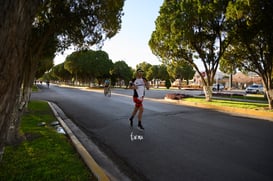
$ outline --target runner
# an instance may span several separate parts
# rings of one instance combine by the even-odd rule
[[[129,117],[130,125],[132,128],[133,126],[133,121],[134,117],[137,113],[138,111],[138,126],[137,128],[142,131],[144,130],[144,127],[142,125],[142,115],[144,110],[143,106],[143,102],[145,94],[145,86],[147,90],[149,90],[149,86],[148,82],[143,76],[144,71],[140,69],[137,69],[136,78],[135,78],[131,81],[130,82],[130,88],[133,89],[134,93],[133,94],[133,100],[135,104],[135,106],[130,118]]]

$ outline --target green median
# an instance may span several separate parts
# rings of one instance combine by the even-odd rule
[[[271,111],[272,113],[272,110],[268,110],[268,105],[267,103],[251,102],[255,99],[241,99],[241,100],[237,98],[237,100],[231,99],[227,99],[215,98],[211,101],[210,102],[206,101],[204,97],[196,97],[192,98],[184,98],[181,100],[189,102],[200,103],[210,105],[225,107],[241,108],[246,109],[264,110]],[[257,101],[261,99],[257,99],[256,98]]]
[[[2,160],[0,163],[0,180],[6,180],[10,181],[14,180],[27,181],[45,180],[76,181],[84,181],[97,180],[96,178],[84,163],[66,135],[58,133],[55,128],[51,124],[52,122],[57,121],[52,112],[47,102],[39,101],[31,101],[28,106],[28,110],[23,116],[20,129],[21,133],[25,138],[26,140],[15,146],[6,146]]]

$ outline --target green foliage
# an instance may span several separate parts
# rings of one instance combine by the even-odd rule
[[[188,1],[165,0],[160,10],[160,15],[156,21],[156,29],[152,34],[149,43],[149,45],[153,53],[161,58],[164,62],[168,62],[169,60],[178,61],[186,61],[195,68],[197,72],[201,75],[198,67],[195,62],[201,60],[205,68],[206,73],[208,80],[203,79],[204,85],[212,85],[217,68],[221,57],[229,43],[229,39],[227,35],[227,32],[230,27],[225,17],[226,8],[228,4],[229,0],[219,1],[221,0],[213,1],[204,1],[200,0]]]
[[[118,80],[124,80],[126,85],[128,85],[128,83],[131,79],[133,75],[133,73],[131,69],[127,64],[125,61],[118,61],[114,63],[113,68],[110,72],[111,72],[111,77]]]
[[[107,53],[103,51],[99,50],[100,51],[86,50],[81,50],[83,51],[78,51],[73,53],[67,57],[64,63],[64,68],[70,72],[77,80],[86,81],[90,81],[95,79],[96,78],[103,78],[110,77],[110,69],[111,71],[113,65],[112,60],[110,60]]]
[[[178,61],[174,62],[170,63],[172,64],[168,64],[167,69],[169,73],[173,79],[179,78],[179,79],[183,80],[183,79],[188,81],[188,80],[192,79],[195,73],[192,66],[187,62],[183,61]]]
[[[220,71],[224,72],[222,73],[235,74],[236,72],[236,68],[240,67],[239,61],[240,63],[240,57],[237,56],[235,51],[234,51],[232,46],[229,46],[220,61],[220,68],[219,66]]]
[[[136,69],[141,68],[144,72],[145,77],[146,75],[146,74],[149,70],[151,66],[152,68],[152,65],[151,64],[144,61],[145,62],[139,63],[136,67]]]
[[[144,70],[144,76],[149,80],[155,79],[159,79],[164,80],[169,79],[169,75],[167,71],[167,67],[163,64],[159,65],[152,65],[146,62],[143,62],[139,64],[138,63],[137,68],[142,68],[140,69]]]
[[[159,67],[158,72],[158,78],[162,80],[169,80],[170,77],[168,71],[167,70],[167,66],[163,64],[162,63]]]
[[[55,80],[65,81],[66,80],[71,80],[72,76],[71,73],[64,68],[64,63],[60,63],[62,64],[59,64],[53,67],[50,73],[52,79]]]
[[[41,77],[44,72],[49,70],[53,65],[53,57],[57,51],[62,51],[72,45],[81,48],[85,48],[96,44],[100,47],[105,39],[113,37],[121,28],[121,18],[123,14],[122,9],[124,4],[124,0],[110,0],[106,1],[86,0],[77,1],[74,0],[70,1],[43,1],[36,16],[32,27],[31,46],[31,53],[30,57],[34,57],[34,58],[38,65],[38,70],[35,77]],[[47,66],[50,60],[51,66]]]
[[[272,93],[270,93],[273,88],[273,82],[272,78],[273,66],[273,23],[272,25],[273,19],[273,2],[268,0],[241,0],[230,3],[227,13],[229,21],[233,21],[236,26],[234,31],[229,32],[235,37],[231,43],[231,46],[226,53],[228,58],[231,53],[236,59],[236,63],[241,71],[247,72],[248,71],[257,73],[262,79],[266,92],[268,98],[269,106],[272,110],[273,106],[273,97]]]
[[[160,65],[152,65],[149,69],[147,73],[146,72],[146,77],[148,80],[159,79],[160,79],[159,74]]]
[[[50,70],[53,66],[53,58],[49,57],[48,58],[42,57],[44,58],[39,59],[38,63],[38,67],[36,72],[35,77],[41,77],[44,73],[45,72]]]
[[[80,47],[85,47],[96,44],[101,43],[104,39],[113,37],[121,28],[121,18],[123,14],[122,9],[124,4],[124,0],[110,0],[106,1],[86,0],[76,1],[44,1],[36,17],[33,25],[37,32],[37,34],[46,36],[46,38],[53,37],[58,39],[59,49],[65,48],[73,44]]]
[[[168,90],[171,86],[171,82],[168,78],[165,82],[165,85]]]
[[[272,71],[273,49],[272,40],[273,42],[273,31],[272,33],[273,26],[271,22],[273,21],[273,2],[267,1],[252,0],[250,1],[242,0],[231,4],[228,13],[231,20],[235,21],[237,25],[235,31],[231,32],[236,35],[236,39],[232,42],[232,48],[226,53],[232,53],[236,56],[238,60],[239,68],[243,69],[247,71],[251,71],[255,72],[260,75],[265,74],[269,71],[273,72]],[[271,70],[266,70],[269,68]]]
[[[96,180],[92,174],[80,159],[78,154],[77,154],[65,135],[56,132],[55,128],[49,126],[51,122],[56,121],[47,103],[40,101],[30,102],[28,112],[22,117],[21,131],[27,139],[19,145],[6,147],[3,159],[0,163],[0,176],[1,180],[50,180],[73,180]],[[45,122],[47,126],[43,127],[37,125],[41,122]]]

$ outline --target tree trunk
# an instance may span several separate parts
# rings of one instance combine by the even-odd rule
[[[265,73],[260,75],[262,78],[265,94],[267,98],[268,102],[268,106],[270,107],[268,107],[271,111],[273,108],[273,83],[271,78],[272,76],[272,68],[268,66],[267,67],[267,71],[263,72]]]
[[[12,119],[18,110],[17,105],[19,99],[20,93],[20,87],[22,82],[23,76],[23,67],[24,61],[27,57],[28,51],[28,42],[32,24],[35,13],[39,5],[39,1],[37,0],[33,1],[30,3],[24,0],[15,0],[11,1],[0,1],[0,20],[1,24],[0,33],[0,42],[2,43],[2,47],[0,50],[0,153],[4,148],[9,128],[11,124]]]
[[[212,86],[203,86],[203,90],[205,94],[206,101],[210,102],[212,99]]]
[[[231,72],[229,79],[229,90],[233,90],[232,89],[233,80],[232,82],[233,79],[233,74]]]
[[[13,108],[12,115],[10,118],[10,123],[7,134],[6,140],[6,144],[11,145],[13,145],[19,143],[21,140],[19,134],[19,129],[16,128],[19,126],[17,126],[20,121],[20,117],[21,115],[19,109],[20,111],[20,97],[22,96],[17,96],[16,99],[16,101]]]
[[[272,111],[273,107],[273,89],[269,89],[271,90],[266,91],[267,100],[268,100],[269,109],[271,109]]]
[[[20,95],[16,103],[17,105],[14,110],[13,115],[11,119],[11,125],[10,125],[8,134],[7,139],[7,144],[15,144],[21,141],[23,138],[19,131],[20,129],[21,121],[21,117],[24,111],[27,106],[29,101],[32,88],[32,84],[34,80],[35,74],[37,67],[37,61],[34,61],[34,59],[29,58],[24,61],[23,72],[23,82],[21,88]]]
[[[195,68],[198,72],[202,80],[203,85],[203,89],[205,96],[206,101],[210,102],[211,100],[212,102],[212,86],[214,79],[214,75],[216,74],[217,66],[213,69],[208,70],[206,67],[205,75],[199,71],[198,66],[197,68],[195,64]],[[205,62],[204,60],[203,62]],[[205,77],[206,75],[206,79]]]

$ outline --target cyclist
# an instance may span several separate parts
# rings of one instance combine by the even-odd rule
[[[110,80],[108,79],[106,79],[104,83],[104,95],[107,96],[105,95],[109,94],[110,88]]]

